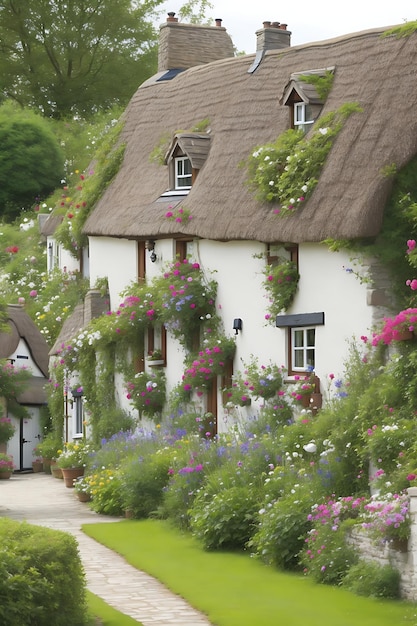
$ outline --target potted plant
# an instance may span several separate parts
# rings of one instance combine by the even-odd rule
[[[15,427],[9,417],[4,416],[0,418],[0,451],[5,453],[7,448],[7,443],[13,435],[15,431]]]
[[[0,479],[9,479],[12,475],[14,468],[13,457],[10,455],[4,453],[0,453]]]
[[[58,455],[59,450],[62,449],[62,439],[59,439],[55,433],[51,432],[47,434],[42,442],[40,442],[36,448],[38,452],[38,456],[42,459],[43,467],[43,472],[51,474],[51,465]]]
[[[411,339],[415,336],[415,330],[417,322],[417,308],[408,308],[408,309],[401,311],[393,318],[384,318],[384,322],[381,331],[373,334],[372,345],[375,346],[381,343],[388,345],[393,341],[401,341]]]
[[[38,447],[35,447],[32,452],[32,455],[35,457],[32,462],[32,468],[34,473],[38,473],[42,471],[43,469],[43,464],[42,460]]]
[[[150,367],[159,366],[164,364],[164,360],[163,358],[162,351],[158,349],[154,349],[148,356],[147,360],[148,364]]]
[[[87,502],[91,500],[91,495],[90,476],[81,476],[74,481],[74,491],[78,498],[82,502]]]
[[[75,441],[65,443],[63,449],[60,453],[57,459],[57,465],[61,468],[64,480],[65,486],[73,489],[76,478],[83,476],[87,458],[90,452],[90,447],[83,439]]]

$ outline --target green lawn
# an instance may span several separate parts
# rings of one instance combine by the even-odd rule
[[[100,598],[87,590],[87,598],[89,610],[91,615],[100,619],[104,626],[141,626],[141,624],[132,618],[123,614],[107,604]],[[95,625],[94,617],[92,619],[91,626]]]
[[[417,626],[417,604],[397,601],[383,601],[359,597],[341,589],[313,583],[310,579],[299,575],[285,574],[262,564],[247,554],[204,552],[189,534],[182,534],[164,522],[152,520],[139,521],[123,521],[114,523],[84,525],[83,530],[90,536],[121,554],[134,566],[157,578],[173,591],[183,597],[192,605],[206,614],[215,626],[275,626],[279,625],[292,626],[322,626],[326,624],[333,626]]]

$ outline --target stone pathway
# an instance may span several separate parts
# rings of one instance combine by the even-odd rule
[[[81,530],[81,524],[102,522],[107,523],[121,519],[96,514],[89,509],[88,505],[79,502],[72,489],[65,488],[63,481],[42,473],[16,474],[9,480],[0,480],[0,516],[6,516],[14,519],[69,532],[75,536],[78,542],[87,580],[88,589],[100,597],[113,607],[139,621],[145,626],[211,626],[205,616],[192,608],[180,597],[167,590],[159,581],[129,565],[122,557],[88,537]]]

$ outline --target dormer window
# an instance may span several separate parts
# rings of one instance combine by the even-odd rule
[[[190,189],[192,185],[192,168],[190,159],[186,156],[178,156],[174,158],[175,180],[175,190]]]
[[[308,132],[320,114],[328,92],[331,86],[334,71],[334,67],[322,69],[311,70],[291,74],[289,82],[286,86],[282,97],[280,103],[288,107],[290,114],[290,126],[295,129],[301,129],[304,133]]]
[[[165,157],[165,162],[168,166],[169,176],[169,190],[162,194],[164,197],[174,195],[186,195],[192,187],[195,182],[197,177],[207,158],[210,145],[210,137],[208,133],[193,133],[179,133],[174,136],[170,147]]]
[[[309,129],[314,122],[314,111],[312,106],[304,102],[294,103],[294,129],[301,129],[305,134]]]

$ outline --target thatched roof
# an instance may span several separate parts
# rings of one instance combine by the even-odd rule
[[[415,71],[417,64],[417,32],[405,38],[381,37],[385,29],[376,29],[321,42],[267,52],[255,73],[248,73],[255,55],[227,59],[192,68],[179,74],[171,81],[156,82],[151,80],[139,88],[125,112],[125,127],[121,140],[126,143],[124,162],[85,225],[85,231],[88,235],[136,238],[168,237],[178,234],[221,240],[238,239],[293,242],[320,241],[326,238],[354,238],[376,235],[380,229],[383,210],[392,182],[380,172],[384,166],[395,164],[401,169],[417,152],[417,117],[415,113],[417,94]],[[301,211],[284,219],[274,215],[271,206],[257,202],[246,184],[246,170],[238,165],[259,145],[274,140],[289,127],[289,111],[279,103],[292,74],[335,66],[334,84],[322,110],[322,116],[348,102],[359,103],[364,112],[351,115],[334,143],[315,191]],[[168,168],[150,161],[150,154],[168,132],[172,136],[180,129],[191,129],[205,118],[210,120],[210,151],[193,187],[182,203],[194,218],[183,225],[165,218],[166,203],[156,201],[168,188]]]
[[[7,310],[7,322],[10,332],[0,332],[0,359],[9,358],[17,348],[21,338],[26,342],[33,360],[44,376],[48,377],[48,346],[46,340],[30,317],[21,305],[8,305]]]
[[[58,337],[54,345],[49,352],[50,356],[56,355],[60,353],[64,347],[71,343],[74,338],[87,326],[92,319],[98,317],[108,309],[108,298],[102,296],[100,292],[96,290],[90,290],[87,294],[83,303],[77,305],[72,313],[64,322]]]

